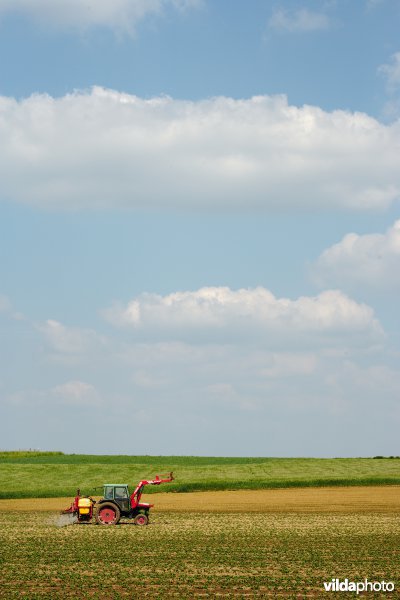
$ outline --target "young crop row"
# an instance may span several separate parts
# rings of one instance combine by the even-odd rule
[[[75,596],[101,598],[236,598],[254,597],[275,598],[323,597],[323,582],[336,577],[376,580],[399,581],[400,569],[398,553],[400,538],[400,524],[397,517],[388,515],[312,515],[155,513],[149,527],[136,527],[128,522],[114,527],[88,525],[56,526],[57,516],[53,514],[8,513],[0,516],[3,543],[0,552],[3,570],[0,598],[67,598]]]

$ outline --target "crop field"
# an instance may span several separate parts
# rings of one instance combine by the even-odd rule
[[[60,497],[74,495],[77,487],[81,487],[82,493],[96,495],[96,489],[108,481],[134,484],[142,478],[152,478],[155,474],[173,470],[176,478],[174,482],[162,488],[163,492],[186,492],[204,490],[260,489],[310,486],[400,484],[400,458],[340,458],[336,459],[292,458],[179,457],[70,455],[60,453],[4,452],[0,455],[0,498]],[[159,492],[153,488],[149,492]]]
[[[127,521],[113,527],[104,527],[90,524],[61,526],[56,509],[65,507],[66,499],[0,501],[0,515],[2,578],[0,598],[67,598],[78,597],[106,599],[121,598],[179,598],[321,598],[325,596],[323,584],[333,578],[393,582],[397,590],[392,595],[366,594],[360,597],[380,598],[397,597],[400,577],[400,487],[348,488],[219,492],[184,494],[160,494],[149,527],[137,527]],[[345,597],[356,597],[351,592]]]
[[[361,514],[356,517],[350,514],[264,514],[163,512],[155,514],[150,526],[139,528],[129,523],[111,527],[88,525],[56,526],[57,518],[53,513],[3,513],[0,518],[2,537],[1,556],[3,571],[0,598],[69,598],[75,596],[89,598],[179,598],[320,598],[324,596],[323,582],[338,577],[352,580],[389,581],[398,582],[400,573],[398,550],[400,542],[400,525],[398,516],[383,514]]]

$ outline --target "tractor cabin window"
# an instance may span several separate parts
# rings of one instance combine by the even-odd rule
[[[104,498],[107,499],[113,499],[113,487],[111,486],[106,486],[105,489],[104,494]]]
[[[128,497],[127,491],[126,487],[115,487],[115,499],[127,499]]]

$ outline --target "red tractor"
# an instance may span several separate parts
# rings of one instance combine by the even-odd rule
[[[105,525],[115,525],[123,518],[133,519],[136,525],[147,525],[149,521],[149,512],[153,504],[140,502],[143,489],[146,485],[158,485],[173,481],[173,474],[172,472],[167,475],[158,475],[152,480],[141,480],[131,494],[127,484],[104,484],[104,497],[97,502],[89,496],[85,497],[81,497],[79,488],[77,491],[77,495],[69,508],[63,511],[63,514],[71,514],[75,516],[78,523],[91,522],[94,513],[97,524]],[[96,503],[96,510],[93,509]]]

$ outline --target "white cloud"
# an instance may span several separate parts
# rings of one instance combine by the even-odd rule
[[[212,410],[213,419],[221,420],[221,424],[231,422],[232,417],[255,412],[266,423],[277,414],[284,415],[295,423],[298,418],[304,428],[309,418],[315,424],[321,417],[324,421],[333,415],[350,415],[359,420],[360,410],[372,413],[382,408],[375,403],[377,395],[384,400],[389,415],[396,407],[400,378],[398,372],[380,363],[376,355],[351,357],[348,350],[341,355],[323,351],[307,352],[301,349],[296,352],[270,351],[241,344],[210,344],[199,346],[181,342],[165,342],[148,344],[133,344],[119,359],[119,363],[134,371],[132,396],[145,398],[146,406],[154,419],[158,413],[174,414],[177,421],[185,415],[207,415]],[[365,418],[362,423],[374,426],[374,418]],[[348,341],[343,334],[342,343]]]
[[[283,344],[292,345],[318,338],[329,339],[332,344],[338,335],[340,339],[346,338],[348,343],[359,343],[360,339],[375,342],[381,338],[382,331],[370,307],[357,303],[339,291],[326,291],[314,297],[301,297],[296,300],[277,298],[265,288],[231,290],[226,287],[210,287],[192,291],[177,292],[164,296],[153,294],[142,294],[124,306],[116,305],[104,311],[103,316],[115,325],[131,327],[138,339],[148,337],[152,339],[188,339],[195,341],[229,343],[244,339],[277,347]]]
[[[298,33],[303,33],[328,29],[330,25],[330,21],[327,15],[323,13],[313,11],[306,8],[302,8],[297,10],[275,9],[268,22],[269,28],[279,32]]]
[[[172,8],[180,10],[198,6],[202,0],[33,0],[0,0],[0,14],[15,13],[22,14],[48,24],[54,25],[61,28],[75,28],[81,31],[94,26],[110,27],[119,31],[133,32],[136,24],[148,15],[158,15],[168,8]]]
[[[338,243],[324,250],[312,268],[312,274],[317,283],[322,286],[333,285],[348,288],[356,288],[362,285],[384,291],[391,289],[400,288],[400,220],[398,220],[383,234],[377,233],[373,234],[359,235],[355,233],[349,233]]]
[[[194,102],[161,97],[148,100],[95,87],[91,92],[71,94],[58,99],[41,94],[20,101],[0,96],[0,197],[51,209],[91,209],[108,208],[208,210],[304,210],[349,209],[362,210],[386,208],[400,196],[400,122],[385,126],[365,114],[340,111],[329,113],[312,106],[291,107],[284,96],[251,98],[246,100],[219,98]]]
[[[57,321],[53,320],[47,320],[46,322],[36,326],[37,330],[43,335],[51,351],[60,357],[71,358],[87,355],[93,348],[97,349],[105,344],[105,338],[93,330],[74,327],[68,327]]]
[[[175,295],[159,297],[155,335],[149,332],[150,325],[135,317],[136,326],[114,331],[101,346],[99,334],[89,329],[70,328],[55,321],[43,325],[41,331],[58,362],[44,361],[36,338],[33,346],[26,347],[27,336],[21,336],[18,359],[25,353],[29,363],[17,364],[18,378],[3,382],[0,424],[4,447],[22,446],[56,448],[67,451],[164,454],[203,453],[263,455],[361,454],[379,446],[379,452],[392,453],[398,438],[398,409],[399,373],[385,363],[385,352],[376,343],[383,335],[369,308],[352,302],[342,294],[295,300],[276,299],[264,290],[245,290],[241,293],[219,288],[215,295],[196,292],[178,298],[188,336],[186,340],[174,341],[178,317],[172,310],[178,308]],[[214,320],[210,320],[210,312],[220,324],[220,339],[213,339]],[[111,426],[122,433],[111,441],[106,434]],[[268,305],[277,319],[277,329],[273,331]],[[196,318],[187,325],[190,306],[194,306]],[[174,321],[172,328],[165,322],[171,308]],[[27,320],[17,327],[31,327]],[[361,415],[362,433],[357,434]],[[202,328],[204,343],[198,343]],[[148,426],[154,434],[149,441]],[[17,389],[22,376],[23,389]],[[336,315],[331,303],[339,307]],[[338,428],[342,432],[338,443]]]
[[[385,78],[387,82],[388,89],[391,93],[396,90],[400,87],[400,51],[391,56],[391,63],[382,65],[379,67],[378,72],[382,74]]]
[[[377,362],[365,365],[355,362],[317,356],[312,374],[303,373],[278,376],[263,374],[262,369],[273,361],[271,354],[228,347],[204,347],[182,346],[176,355],[166,346],[159,354],[154,348],[137,348],[130,365],[125,365],[125,393],[115,389],[122,373],[112,372],[113,384],[108,393],[96,382],[96,390],[100,390],[100,410],[93,410],[91,389],[78,400],[74,393],[63,397],[58,390],[83,380],[75,379],[49,389],[44,386],[35,392],[27,390],[3,397],[7,400],[0,408],[7,417],[0,419],[3,447],[38,447],[68,451],[139,454],[174,454],[268,456],[352,456],[382,454],[395,454],[398,443],[400,375],[398,371]],[[157,373],[168,375],[168,381],[154,387],[135,385],[126,377],[135,367],[143,370],[146,361],[150,378]],[[119,432],[118,436],[108,436],[110,428]],[[302,362],[302,356],[293,355],[293,361]]]

